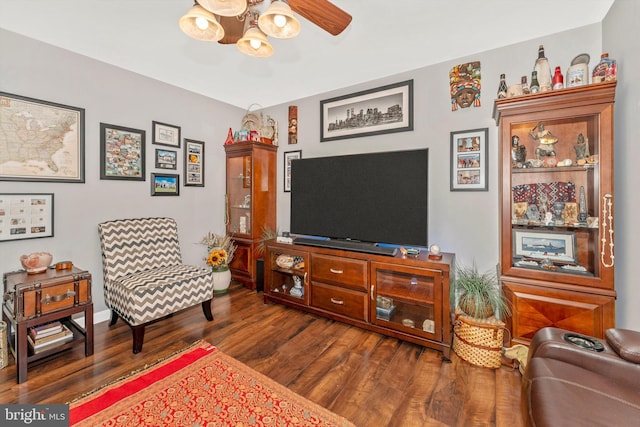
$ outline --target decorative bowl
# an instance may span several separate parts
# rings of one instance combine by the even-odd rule
[[[51,263],[53,258],[52,254],[47,252],[35,252],[30,254],[21,256],[20,259],[21,264],[28,274],[35,274],[44,272],[48,267]]]

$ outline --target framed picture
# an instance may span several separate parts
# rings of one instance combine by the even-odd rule
[[[50,193],[37,194],[25,193],[0,193],[0,241],[15,240],[48,237],[53,237],[54,233],[54,194]]]
[[[321,129],[321,142],[413,130],[413,80],[409,80],[351,94],[321,101],[321,115],[320,119]]]
[[[181,128],[177,126],[161,123],[156,121],[152,121],[152,131],[153,144],[169,146],[180,148],[181,135]]]
[[[155,152],[155,167],[161,169],[171,169],[175,170],[177,167],[177,152],[172,150],[156,149]]]
[[[85,183],[84,175],[85,113],[84,109],[26,97],[0,92],[0,180]]]
[[[577,261],[575,250],[575,233],[571,232],[567,232],[532,230],[529,229],[525,230],[514,229],[513,232],[513,254],[514,258],[520,258],[549,259],[557,262],[576,263]]]
[[[284,192],[291,192],[291,166],[292,160],[301,159],[301,150],[296,151],[284,152]]]
[[[145,131],[136,129],[102,123],[100,123],[100,141],[101,145],[100,158],[100,179],[129,180],[134,180],[145,181]]]
[[[184,157],[184,162],[185,186],[191,186],[204,187],[204,142],[202,141],[191,140],[185,138]]]
[[[455,132],[451,132],[450,136],[451,152],[451,172],[450,191],[488,191],[488,128]]]
[[[179,175],[173,174],[151,173],[151,196],[179,196]]]

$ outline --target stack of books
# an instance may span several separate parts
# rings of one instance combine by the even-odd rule
[[[73,340],[73,333],[64,325],[61,322],[57,321],[41,325],[30,329],[29,328],[28,341],[29,346],[35,355],[36,354],[57,347]]]

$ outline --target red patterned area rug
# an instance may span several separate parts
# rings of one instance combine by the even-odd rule
[[[153,365],[81,397],[70,404],[70,426],[154,426],[193,426],[354,426],[351,422],[291,391],[282,385],[226,355],[209,343],[199,341],[188,348]]]

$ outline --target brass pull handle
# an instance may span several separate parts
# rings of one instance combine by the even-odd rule
[[[304,274],[303,281],[306,284],[304,285],[308,285],[308,275],[306,271]]]
[[[330,267],[330,272],[331,272],[335,274],[342,274],[344,273],[343,270],[339,270],[331,268]]]
[[[59,302],[65,300],[63,299],[71,298],[75,296],[75,292],[70,290],[66,290],[68,291],[64,294],[57,295],[52,297],[47,293],[43,299],[42,297],[41,303],[44,304],[49,304],[52,302]]]
[[[374,300],[375,286],[373,285],[371,285],[370,289],[371,295],[370,293],[370,297],[372,301]]]
[[[344,301],[342,300],[338,300],[332,297],[330,299],[333,304],[340,305],[344,305]]]

